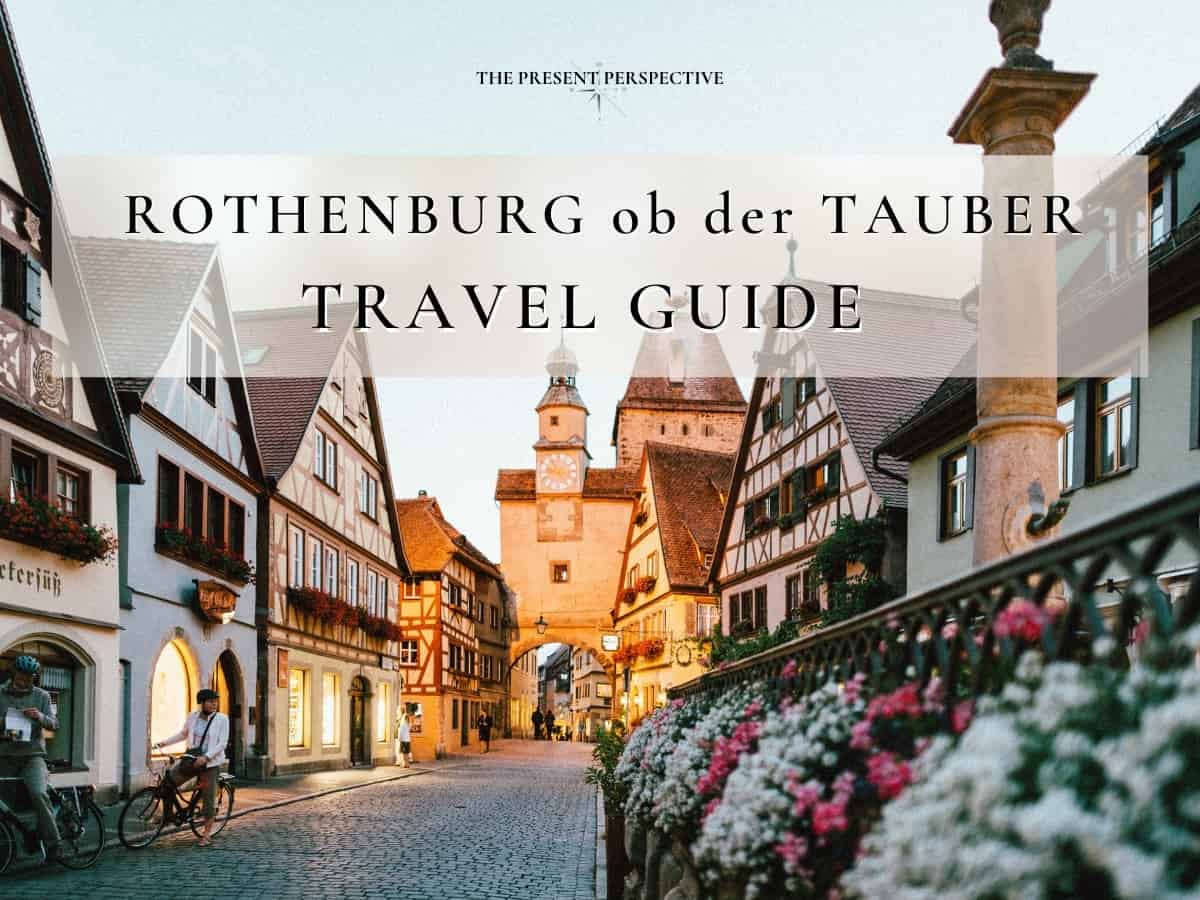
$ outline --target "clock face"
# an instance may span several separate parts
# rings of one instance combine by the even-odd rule
[[[570,489],[578,484],[578,466],[574,459],[565,454],[557,453],[546,456],[540,463],[538,472],[541,485],[544,489],[558,491]]]

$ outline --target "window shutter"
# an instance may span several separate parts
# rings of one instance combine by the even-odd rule
[[[781,421],[785,424],[791,422],[794,417],[796,402],[796,388],[797,382],[795,378],[789,377],[783,377],[781,386],[782,406],[782,416]]]
[[[1131,381],[1130,428],[1130,439],[1126,463],[1131,468],[1136,467],[1138,463],[1139,411],[1140,377],[1132,377]]]
[[[697,611],[695,602],[688,602],[685,607],[686,619],[686,634],[693,635],[697,633]]]
[[[975,445],[972,443],[967,445],[967,484],[964,519],[967,528],[973,527],[973,512],[976,478],[975,474],[976,466]]]
[[[25,298],[25,318],[33,325],[40,326],[42,313],[41,290],[41,266],[33,259],[26,257],[24,261],[25,265],[25,283],[24,288]]]
[[[840,492],[840,486],[841,459],[840,450],[829,460],[827,485],[832,485],[831,491]]]

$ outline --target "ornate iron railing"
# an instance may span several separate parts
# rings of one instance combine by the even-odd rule
[[[863,672],[876,688],[906,678],[926,679],[937,673],[952,693],[977,695],[997,688],[1027,640],[1011,631],[1015,603],[1044,625],[1036,636],[1048,658],[1085,660],[1128,666],[1128,647],[1137,625],[1168,636],[1195,623],[1200,613],[1200,486],[1199,482],[1064,537],[1057,538],[924,591],[898,599],[876,609],[704,675],[671,690],[671,698],[722,692],[737,684],[757,680],[794,679],[793,690],[804,694],[832,680],[841,681]],[[1185,554],[1186,589],[1173,605],[1154,576],[1172,550]],[[1110,592],[1108,579],[1125,584]]]

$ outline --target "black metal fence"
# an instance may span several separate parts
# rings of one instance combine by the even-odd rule
[[[798,693],[808,693],[823,684],[864,673],[874,687],[886,689],[902,680],[941,677],[951,696],[976,695],[999,687],[1023,646],[1038,641],[1049,659],[1076,659],[1127,667],[1131,648],[1149,630],[1168,636],[1196,623],[1200,611],[1200,486],[1199,482],[1064,537],[1057,538],[917,594],[905,596],[869,612],[796,639],[764,653],[708,673],[669,692],[675,698],[722,692],[741,682],[778,679],[786,673]],[[1157,575],[1171,554],[1187,587],[1174,603],[1162,590]]]

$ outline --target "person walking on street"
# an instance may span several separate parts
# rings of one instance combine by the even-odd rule
[[[188,748],[182,758],[163,775],[168,788],[179,787],[196,777],[201,790],[203,825],[198,846],[207,847],[211,845],[210,833],[216,814],[215,804],[220,766],[226,762],[226,751],[229,735],[229,721],[226,715],[218,711],[219,693],[210,689],[201,689],[195,697],[200,708],[189,714],[181,730],[155,744],[152,749],[156,750],[185,739]]]
[[[544,718],[543,714],[539,705],[534,711],[532,715],[532,720],[534,727],[534,739],[538,740],[542,739],[542,733]]]
[[[398,722],[396,742],[397,742],[396,763],[405,769],[413,762],[411,750],[411,730],[410,717],[406,712],[402,712]]]
[[[0,777],[21,778],[31,798],[38,824],[38,833],[45,847],[47,863],[53,862],[61,855],[60,838],[47,789],[48,779],[44,729],[55,730],[59,727],[48,692],[33,683],[41,668],[39,660],[24,653],[14,660],[11,677],[0,691],[0,719],[3,729],[0,733]]]
[[[480,741],[483,747],[481,753],[487,753],[490,749],[490,740],[491,730],[493,726],[493,720],[491,716],[485,708],[480,714],[477,720],[477,725]]]
[[[545,728],[548,740],[553,740],[555,736],[555,717],[552,708],[548,708],[545,714],[544,720],[545,724]]]

